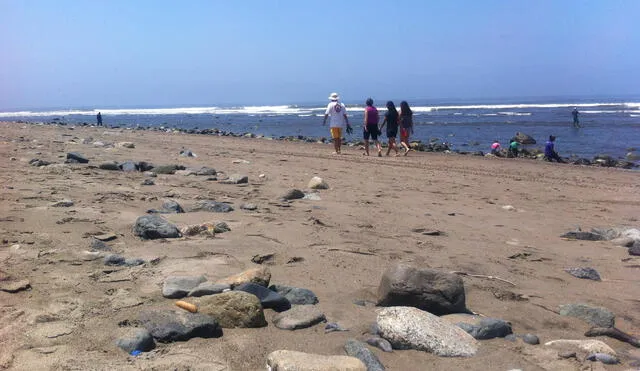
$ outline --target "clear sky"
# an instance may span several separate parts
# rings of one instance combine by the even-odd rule
[[[369,96],[399,99],[487,99],[504,97],[575,96],[619,96],[640,94],[640,0],[536,0],[400,1],[224,0],[184,1],[139,0],[0,0],[0,109],[47,107],[170,106],[189,104],[279,104],[324,101],[330,92],[338,91],[346,101],[360,101]]]

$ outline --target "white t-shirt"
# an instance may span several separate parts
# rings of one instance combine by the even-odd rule
[[[328,104],[325,114],[329,116],[330,123],[330,127],[337,127],[342,128],[346,126],[346,121],[345,117],[346,113],[346,109],[345,105],[337,101],[333,101]]]

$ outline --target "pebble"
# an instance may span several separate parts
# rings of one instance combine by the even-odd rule
[[[586,360],[593,361],[599,361],[605,364],[618,364],[619,362],[618,358],[609,354],[603,353],[592,353],[586,357]]]
[[[526,334],[522,336],[522,340],[526,343],[532,345],[536,345],[540,344],[539,337],[533,334]]]
[[[155,183],[153,179],[147,178],[146,180],[145,178],[141,184],[141,185],[146,186],[150,186],[155,185]]]
[[[208,315],[216,319],[222,328],[255,328],[267,326],[267,324],[260,301],[255,295],[241,291],[229,291],[214,295],[210,295],[192,299],[198,308],[198,312]]]
[[[322,178],[315,176],[309,181],[308,186],[308,188],[313,189],[329,189],[329,186]]]
[[[74,202],[71,200],[66,199],[64,200],[58,201],[50,205],[53,207],[70,207],[74,206]]]
[[[242,204],[240,207],[240,209],[251,211],[253,211],[257,209],[258,208],[257,205],[256,205],[252,203],[245,203],[247,204]]]
[[[301,199],[305,197],[305,193],[300,190],[296,189],[291,189],[285,193],[280,199],[287,200]]]
[[[594,268],[588,267],[578,267],[574,268],[568,268],[564,271],[575,277],[583,279],[588,279],[597,281],[601,281],[601,278],[598,272]]]
[[[326,320],[325,316],[315,305],[295,305],[289,310],[278,314],[273,317],[273,324],[278,328],[288,330],[295,330],[309,327]]]
[[[278,350],[271,353],[267,357],[267,370],[272,371],[322,371],[326,370],[335,371],[367,371],[367,367],[358,358],[347,356],[332,356],[313,354],[287,350]]]
[[[332,322],[325,324],[325,333],[333,332],[337,331],[340,332],[349,331],[349,330],[342,327],[337,323]]]
[[[374,353],[363,343],[357,340],[353,339],[348,339],[344,347],[345,351],[348,355],[359,359],[366,365],[367,371],[384,371],[385,369],[384,365],[380,361]]]
[[[382,338],[378,336],[370,336],[365,339],[366,343],[370,345],[378,348],[384,351],[385,352],[393,352],[393,349],[391,344],[387,340]]]

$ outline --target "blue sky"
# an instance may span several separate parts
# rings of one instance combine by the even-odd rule
[[[190,104],[283,104],[299,102],[325,102],[329,92],[338,91],[346,101],[362,101],[368,96],[398,99],[483,99],[552,96],[600,97],[638,95],[640,48],[640,0],[569,1],[490,1],[371,1],[264,1],[160,1],[126,0],[60,1],[0,0],[0,109],[47,107],[170,106]]]

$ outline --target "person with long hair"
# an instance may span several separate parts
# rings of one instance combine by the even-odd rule
[[[396,139],[398,131],[398,118],[399,114],[393,102],[391,101],[386,102],[387,111],[385,114],[384,120],[380,128],[381,132],[386,124],[386,133],[388,140],[388,148],[385,156],[389,156],[392,149],[394,149],[397,157],[399,153],[397,148]]]
[[[373,104],[372,98],[368,98],[366,101],[366,105],[364,115],[364,123],[363,132],[365,151],[364,155],[369,156],[369,139],[371,138],[375,143],[378,153],[378,157],[382,157],[381,151],[381,147],[380,143],[378,139],[379,130],[378,124],[379,120],[379,116],[377,108]]]
[[[411,149],[409,145],[409,138],[412,133],[413,135],[413,118],[412,120],[413,113],[406,101],[402,101],[400,105],[399,121],[400,131],[400,136],[401,144],[405,150],[404,155],[405,157]]]

